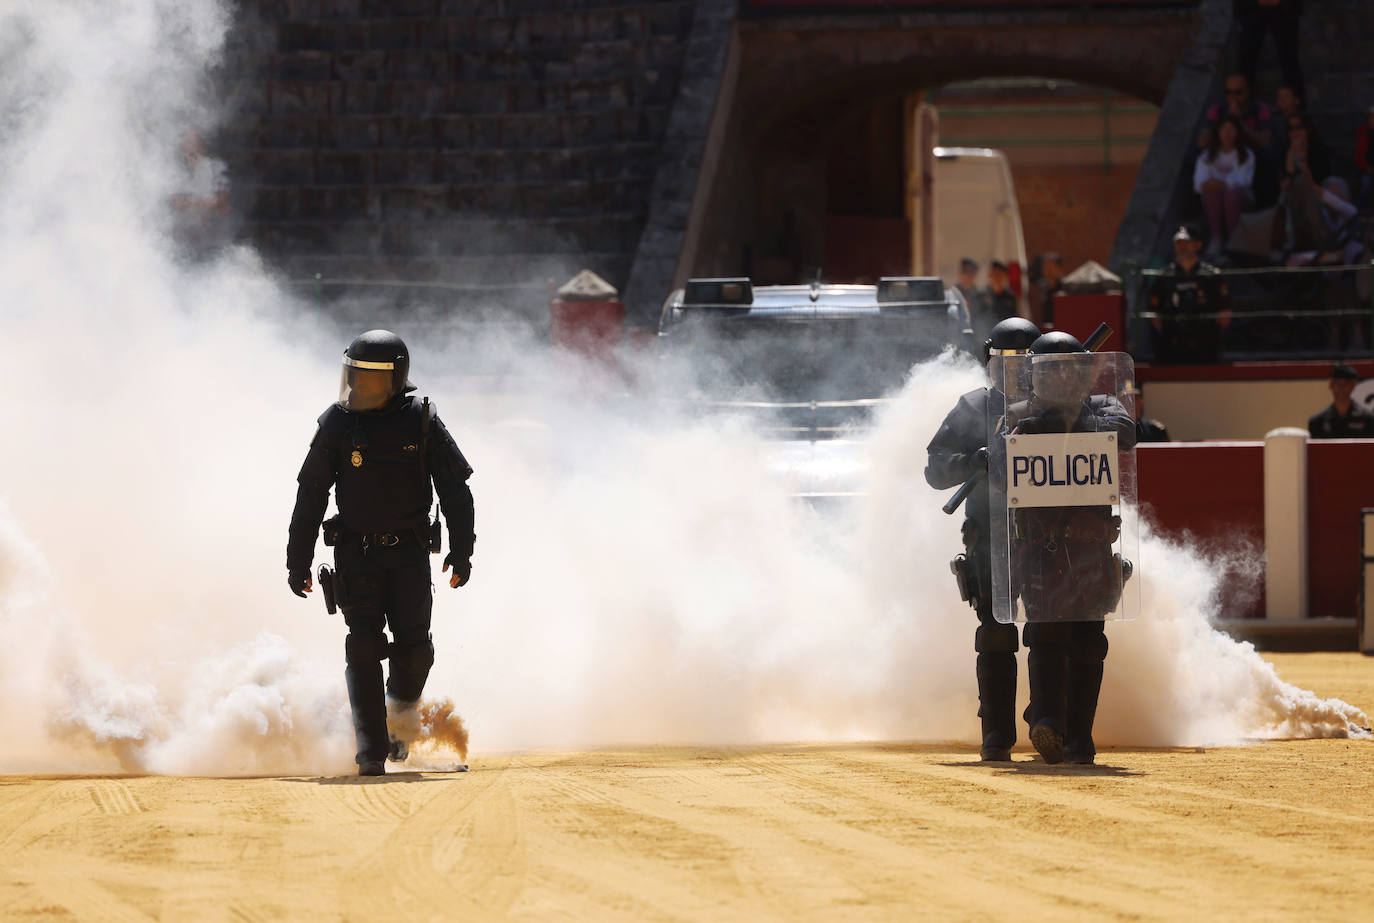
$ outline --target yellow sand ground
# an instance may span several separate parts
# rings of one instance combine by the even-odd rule
[[[1011,767],[982,767],[971,748],[956,745],[900,744],[551,752],[475,758],[470,775],[396,774],[383,779],[289,778],[234,780],[144,777],[0,777],[0,919],[18,919],[672,920],[870,920],[1027,918],[1374,919],[1374,742],[1330,740],[1261,743],[1236,749],[1106,750],[1095,767],[1048,767],[1025,750]],[[1352,654],[1273,655],[1283,677],[1374,712],[1374,659]]]

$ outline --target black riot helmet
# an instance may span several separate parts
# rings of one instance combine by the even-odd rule
[[[1092,362],[1086,358],[1091,355],[1078,339],[1065,332],[1054,331],[1042,335],[1033,342],[1027,352],[1031,359],[1032,390],[1036,398],[1047,404],[1067,409],[1081,405],[1091,392]]]
[[[398,335],[386,330],[378,329],[365,332],[356,338],[344,352],[339,404],[345,410],[362,412],[380,410],[399,395],[415,388],[408,382],[409,360],[408,348]]]
[[[1028,349],[1041,335],[1038,327],[1029,320],[1018,316],[1004,319],[993,327],[988,338],[984,342],[984,357],[985,361],[996,355],[1017,355],[1025,353]]]
[[[1027,352],[1032,355],[1041,355],[1071,353],[1087,353],[1088,351],[1077,338],[1065,332],[1059,331],[1051,331],[1036,338],[1030,345]]]

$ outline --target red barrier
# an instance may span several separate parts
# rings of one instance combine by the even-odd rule
[[[594,358],[607,359],[624,336],[625,320],[625,306],[618,300],[556,300],[551,301],[551,340],[553,344]]]
[[[1112,329],[1111,335],[1099,351],[1109,352],[1124,351],[1125,309],[1125,298],[1120,294],[1081,294],[1059,293],[1054,296],[1054,329],[1069,333],[1083,342],[1105,321]]]
[[[1222,596],[1220,616],[1230,618],[1263,617],[1264,611],[1262,567],[1264,532],[1263,442],[1243,443],[1167,443],[1138,445],[1136,452],[1138,494],[1143,517],[1160,533],[1177,540],[1187,535],[1203,550],[1242,553],[1225,578],[1231,590]],[[1249,566],[1257,561],[1261,574]]]
[[[1308,443],[1307,464],[1309,576],[1309,616],[1357,617],[1361,577],[1361,538],[1360,509],[1374,506],[1374,440],[1313,440]]]

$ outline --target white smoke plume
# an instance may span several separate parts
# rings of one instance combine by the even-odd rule
[[[343,621],[286,590],[283,553],[297,470],[319,414],[333,397],[342,335],[309,315],[244,246],[191,265],[179,259],[169,237],[168,197],[178,188],[178,141],[187,128],[211,129],[219,111],[205,89],[229,22],[228,8],[206,0],[18,1],[0,11],[0,268],[5,360],[0,366],[7,450],[0,457],[0,723],[10,729],[0,771],[250,774],[347,771],[353,746],[343,686]],[[477,470],[478,539],[472,584],[456,592],[437,579],[434,628],[438,659],[427,694],[455,701],[477,751],[531,746],[879,738],[976,739],[971,613],[955,596],[946,563],[958,546],[958,525],[922,479],[926,442],[957,395],[978,382],[978,370],[949,358],[918,367],[868,443],[872,496],[864,511],[831,513],[796,504],[769,463],[770,446],[742,420],[668,413],[657,399],[681,388],[680,370],[628,358],[630,380],[557,355],[522,337],[402,326],[415,354],[413,378],[434,401]],[[1099,728],[1104,744],[1224,743],[1256,737],[1343,734],[1362,714],[1283,684],[1254,652],[1207,628],[1212,572],[1190,551],[1151,540],[1141,569],[1146,609],[1138,623],[1114,626]]]

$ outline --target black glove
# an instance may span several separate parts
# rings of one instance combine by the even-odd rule
[[[310,571],[306,570],[292,570],[288,572],[288,585],[294,594],[300,597],[305,598],[307,594],[306,591],[311,583]]]
[[[463,586],[467,584],[470,578],[472,568],[470,558],[460,555],[456,552],[451,552],[444,558],[444,567],[446,571],[450,566],[459,578],[458,586]]]

